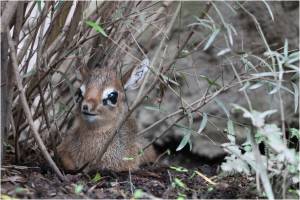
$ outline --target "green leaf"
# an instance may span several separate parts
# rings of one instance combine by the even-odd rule
[[[248,89],[253,90],[258,88],[262,86],[263,86],[263,84],[259,82],[257,83],[256,83],[249,87]]]
[[[25,188],[17,186],[15,189],[15,192],[18,194],[25,193],[23,192],[29,191]]]
[[[3,141],[3,144],[6,149],[6,151],[13,151],[14,153],[14,147],[10,144],[6,142]]]
[[[266,139],[264,135],[260,132],[258,131],[255,135],[255,140],[257,144],[261,144],[260,143],[265,141]]]
[[[263,72],[261,73],[251,74],[252,76],[259,77],[265,77],[268,76],[266,77],[270,76],[274,77],[278,77],[278,74],[273,72]]]
[[[176,200],[184,200],[186,199],[182,196],[178,196]]]
[[[96,32],[101,33],[103,36],[108,37],[108,36],[104,30],[100,25],[95,22],[87,20],[86,23],[88,25],[93,28]]]
[[[83,185],[81,184],[76,184],[75,187],[75,193],[77,194],[81,193],[83,189]]]
[[[245,56],[241,57],[241,61],[244,65],[245,70],[249,71],[247,70],[252,69],[256,71],[256,69],[254,65],[251,63],[253,62],[251,62],[247,59],[246,58]]]
[[[184,136],[185,135],[181,141],[180,145],[176,148],[179,148],[179,146],[183,145],[183,143],[188,143],[189,143],[190,151],[192,150],[192,143],[190,139],[186,139],[188,140],[186,141],[185,142],[186,138],[184,138],[188,136],[186,135],[190,135],[194,132],[195,132],[194,130],[189,127],[184,126],[180,124],[175,124],[174,126],[179,128],[183,130],[185,132]],[[184,146],[187,144],[184,144],[185,145],[183,146],[178,150],[176,151],[178,151],[183,148],[184,148]]]
[[[152,105],[148,105],[143,107],[145,108],[145,109],[154,111],[163,112],[167,112],[165,110],[161,109],[161,107],[160,106]]]
[[[31,70],[25,74],[21,76],[23,77],[21,78],[25,78],[35,75],[37,71],[36,69],[33,69]]]
[[[243,117],[251,119],[252,124],[257,127],[262,127],[265,123],[265,119],[266,117],[271,115],[278,111],[276,110],[268,110],[263,112],[259,112],[254,110],[251,112],[250,112],[246,109],[236,104],[232,104],[235,109],[243,111]]]
[[[237,8],[232,7],[230,4],[230,2],[223,1],[223,2],[232,12],[233,13],[235,14],[233,15],[237,15],[237,13],[235,9]]]
[[[135,189],[134,195],[133,193],[134,199],[138,199],[143,197],[143,191],[141,189],[137,189],[136,191]]]
[[[189,129],[192,130],[193,120],[193,116],[190,110],[191,109],[186,109],[188,110],[185,110],[187,114],[188,121],[189,125]]]
[[[195,22],[197,23],[192,23],[188,25],[188,27],[193,26],[202,26],[211,30],[212,32],[213,29],[211,25],[204,22],[199,22],[201,23]]]
[[[298,86],[294,83],[292,83],[294,90],[294,94],[293,92],[294,96],[294,112],[297,113],[299,102],[299,93]]]
[[[123,157],[123,159],[121,160],[127,161],[134,160],[134,157]]]
[[[288,58],[288,41],[289,40],[285,39],[284,48],[284,55],[285,59]]]
[[[205,51],[206,50],[210,47],[212,43],[215,39],[218,34],[219,34],[220,30],[221,29],[215,29],[213,33],[212,33],[205,46],[203,50]]]
[[[182,139],[179,145],[176,149],[176,151],[179,151],[184,148],[189,141],[190,139],[191,133],[189,133],[185,135]]]
[[[54,12],[55,11],[59,10],[62,6],[64,2],[64,0],[60,0],[55,4],[54,8]]]
[[[232,120],[228,120],[227,125],[228,133],[228,137],[227,135],[228,139],[232,142],[230,143],[235,143],[235,135],[234,126]]]
[[[162,74],[160,75],[166,83],[170,83],[169,82],[177,86],[179,86],[181,85],[177,82],[173,80],[169,77],[165,75]]]
[[[274,17],[271,9],[267,2],[264,0],[263,1],[263,2],[266,6],[272,20],[274,23]]]
[[[36,0],[39,12],[43,11],[42,10],[42,7],[44,3],[44,1],[42,0]]]
[[[231,49],[230,48],[226,48],[224,49],[223,49],[217,53],[217,56],[221,56],[229,52],[231,52]]]
[[[14,200],[16,199],[12,197],[4,194],[1,194],[1,199],[4,200]]]
[[[237,172],[241,173],[243,172],[248,175],[250,175],[250,170],[249,166],[247,162],[251,162],[250,160],[240,159],[234,154],[232,154],[230,155],[225,157],[226,162],[223,162],[221,165],[221,169],[226,172],[231,172],[235,173]],[[239,148],[237,147],[236,147],[237,149]],[[240,153],[240,150],[239,151]],[[247,155],[247,152],[246,153]]]
[[[252,147],[251,144],[248,144],[243,147],[246,152],[251,152],[252,151]]]
[[[295,128],[290,128],[289,131],[291,135],[290,138],[295,137],[299,140],[300,138],[300,130],[299,130]]]
[[[281,85],[280,88],[281,89],[285,90],[286,92],[290,92],[289,93],[294,95],[294,93],[289,89],[288,88]],[[278,84],[274,82],[270,81],[268,81],[266,80],[265,82],[276,87]]]
[[[54,117],[59,116],[60,115],[64,112],[68,111],[68,106],[65,104],[59,101],[58,104],[58,108],[57,113],[53,114],[55,115],[51,117]]]
[[[144,155],[144,150],[142,149],[140,149],[138,155],[140,156]]]
[[[167,151],[167,155],[171,155],[171,153],[170,149],[167,149],[166,153]]]
[[[204,129],[206,127],[207,121],[208,118],[206,113],[203,113],[202,120],[200,124],[200,127],[197,133],[200,134]]]
[[[212,26],[214,22],[210,20],[204,19],[200,19],[200,18],[196,16],[192,16],[199,22],[192,23],[188,25],[188,27],[197,25],[202,26],[206,28],[210,29],[210,31],[213,31],[213,26]]]
[[[217,88],[221,88],[221,86],[215,81],[217,80],[213,80],[209,79],[209,77],[202,75],[198,75],[201,77],[199,78],[204,78],[210,86],[216,86]]]
[[[170,169],[172,169],[178,172],[187,172],[189,171],[185,168],[178,166],[180,167],[170,166]]]
[[[180,179],[176,178],[174,180],[175,185],[176,185],[182,188],[186,188],[186,186]]]
[[[260,65],[264,67],[267,67],[271,72],[273,70],[270,64],[263,59],[258,56],[250,54],[249,56],[253,57],[260,61],[261,62]]]
[[[186,195],[182,193],[178,192],[178,196],[176,200],[185,200],[186,199]]]
[[[191,53],[189,51],[184,49],[184,50],[181,51],[178,57],[181,58],[183,58],[189,55]]]
[[[194,132],[192,129],[186,126],[176,123],[174,126],[181,129],[185,131],[192,132]]]
[[[102,178],[99,172],[98,171],[92,180],[94,183],[97,183],[98,181],[102,179]]]
[[[230,27],[229,24],[224,24],[225,29],[226,27],[228,37],[229,39],[229,43],[232,47],[233,43],[232,32]]]
[[[250,83],[248,80],[243,86],[243,87],[240,88],[239,91],[243,91],[247,89],[249,87]]]
[[[299,57],[300,52],[298,51],[292,53],[287,57],[289,58],[287,62],[289,64],[295,63],[295,62],[299,61],[300,58]]]
[[[223,103],[224,102],[222,102],[217,98],[214,99],[214,100],[220,108],[222,108],[228,118],[230,117],[229,111],[227,109]]]

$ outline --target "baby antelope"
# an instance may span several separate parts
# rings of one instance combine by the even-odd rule
[[[140,151],[145,143],[143,140],[138,139],[137,134],[137,127],[135,119],[132,117],[128,118],[116,135],[101,158],[100,155],[106,143],[115,133],[117,124],[122,118],[126,112],[127,108],[124,90],[135,89],[140,85],[149,67],[149,59],[144,59],[142,63],[133,70],[131,74],[123,76],[128,80],[123,80],[124,84],[118,79],[116,70],[108,68],[97,68],[90,70],[85,68],[80,70],[83,81],[81,88],[80,86],[82,96],[78,108],[78,112],[72,129],[70,129],[57,148],[58,155],[62,161],[63,167],[67,170],[77,170],[87,165],[83,171],[89,171],[95,169],[103,169],[117,171],[125,171],[138,169],[139,165],[148,162],[154,161],[155,157],[155,153],[153,147],[148,148],[145,152],[139,155]]]

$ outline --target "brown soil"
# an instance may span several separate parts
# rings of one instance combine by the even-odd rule
[[[1,181],[2,195],[20,198],[73,198],[107,198],[111,199],[120,198],[134,198],[132,197],[150,198],[157,197],[167,199],[173,199],[181,196],[184,198],[203,198],[207,199],[212,198],[232,199],[239,198],[257,198],[253,178],[239,175],[225,176],[218,174],[218,164],[213,164],[210,165],[204,164],[189,168],[187,172],[182,172],[172,169],[168,166],[144,166],[139,170],[131,173],[125,172],[119,173],[103,171],[97,173],[102,177],[98,180],[94,179],[96,172],[88,174],[67,175],[69,182],[60,182],[56,175],[47,168],[35,167],[28,167],[13,165],[9,165],[7,160],[1,168]],[[215,183],[214,185],[195,173],[196,170]],[[134,192],[139,189],[142,191],[142,195],[135,196]]]

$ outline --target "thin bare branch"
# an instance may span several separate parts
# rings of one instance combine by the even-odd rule
[[[146,95],[150,93],[150,92],[154,87],[156,84],[157,79],[158,81],[159,75],[157,74],[154,80],[150,86],[145,92],[144,95],[136,99],[136,100],[126,114],[124,113],[123,112],[121,116],[123,116],[120,121],[118,121],[114,132],[112,136],[109,140],[107,140],[105,144],[101,150],[98,155],[98,158],[93,158],[95,159],[99,159],[100,161],[109,146],[115,137],[118,133],[120,129],[123,125],[124,123],[130,116],[133,112],[142,102],[146,96]],[[177,7],[176,11],[174,14],[170,24],[167,32],[169,33],[171,30],[174,24],[176,18],[179,12],[180,8],[180,3]],[[157,52],[160,52],[161,49],[166,40],[165,41],[165,37],[161,42],[161,43],[158,49],[157,48]],[[154,60],[156,63],[156,59],[158,58],[159,53],[156,53],[156,57]],[[152,66],[154,63],[152,59],[152,61]],[[92,161],[93,160],[89,161],[92,162]]]
[[[18,66],[15,48],[14,49],[14,44],[9,33],[9,31],[6,32],[8,32],[7,36],[10,49],[10,55],[11,57],[14,70],[15,78],[17,83],[17,87],[20,94],[20,100],[25,114],[29,123],[35,139],[45,159],[61,180],[66,180],[65,178],[58,168],[48,152],[46,147],[43,142],[34,124],[33,120],[28,103],[27,102],[25,94],[25,90],[23,86],[22,87],[21,77],[18,70]]]

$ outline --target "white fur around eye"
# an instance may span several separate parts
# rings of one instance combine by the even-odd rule
[[[102,99],[106,99],[110,93],[111,93],[115,91],[114,88],[107,88],[103,91],[102,98]]]
[[[86,86],[85,85],[81,85],[80,88],[82,95],[84,95],[86,91]]]
[[[107,88],[103,91],[102,96],[102,100],[105,99],[107,99],[109,94],[115,91],[117,91],[113,88]],[[115,105],[117,104],[113,104],[109,101],[111,100],[107,100],[108,105],[112,106],[113,107],[117,106]]]

